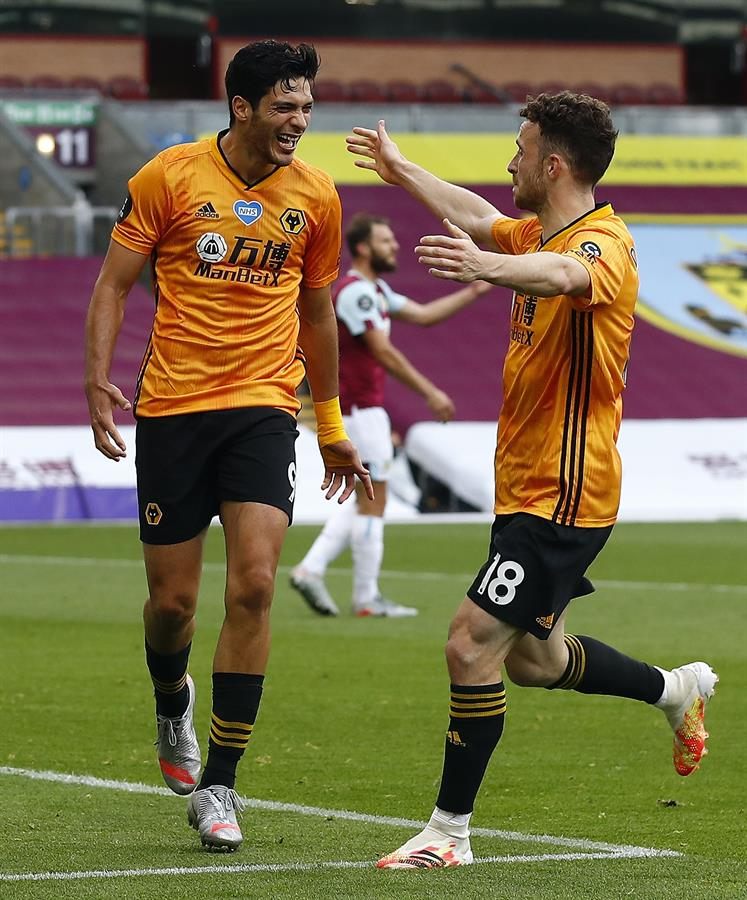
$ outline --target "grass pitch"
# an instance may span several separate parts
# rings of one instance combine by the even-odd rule
[[[682,780],[670,765],[670,732],[660,712],[630,701],[515,688],[509,684],[506,729],[479,796],[473,825],[504,832],[473,837],[475,856],[487,861],[469,868],[423,873],[378,872],[371,863],[413,833],[401,820],[428,818],[437,791],[449,697],[442,649],[449,620],[487,549],[488,525],[388,526],[383,587],[392,598],[421,608],[419,618],[397,621],[317,618],[287,586],[287,571],[311,542],[315,529],[296,526],[288,535],[273,613],[273,651],[259,720],[236,785],[242,795],[263,801],[244,814],[245,845],[237,855],[205,854],[185,820],[183,799],[163,794],[152,745],[155,729],[139,619],[145,585],[135,528],[28,527],[0,529],[0,660],[1,668],[0,787],[3,819],[0,861],[0,897],[27,898],[481,898],[551,900],[558,898],[746,898],[747,892],[744,623],[747,597],[747,527],[743,522],[709,525],[619,525],[592,571],[598,593],[574,603],[570,628],[600,638],[633,655],[667,667],[703,658],[717,669],[722,680],[708,714],[710,755],[696,774]],[[222,615],[222,534],[214,528],[209,538],[191,669],[198,686],[197,729],[206,750],[211,656]],[[342,557],[327,583],[346,612],[350,587],[349,559]],[[642,856],[598,847],[592,842],[676,851],[680,856]],[[31,778],[40,771],[75,775],[72,783]]]

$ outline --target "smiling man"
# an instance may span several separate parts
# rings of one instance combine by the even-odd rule
[[[669,670],[639,661],[594,638],[566,633],[570,602],[595,590],[585,574],[613,530],[620,498],[621,468],[617,445],[638,283],[635,249],[627,228],[608,203],[596,203],[595,190],[613,157],[617,134],[607,104],[586,95],[566,92],[529,98],[522,110],[516,153],[508,165],[516,207],[534,214],[522,220],[505,216],[479,195],[440,179],[403,157],[380,121],[377,129],[356,128],[347,142],[360,167],[376,171],[383,180],[401,186],[443,220],[447,234],[425,236],[415,252],[433,276],[467,285],[480,279],[513,289],[510,338],[503,371],[503,389],[495,464],[495,517],[485,560],[452,620],[445,652],[452,686],[440,789],[428,827],[377,863],[382,868],[422,869],[469,864],[473,859],[469,836],[472,810],[490,759],[501,738],[506,710],[503,669],[514,684],[628,698],[660,707],[674,732],[673,762],[680,776],[695,772],[705,752],[704,710],[718,678],[707,663],[695,662]]]
[[[319,64],[314,47],[262,40],[238,51],[225,73],[230,127],[210,140],[176,146],[160,153],[133,177],[91,299],[86,328],[86,390],[96,448],[115,462],[127,453],[113,416],[115,408],[135,411],[140,529],[149,593],[144,609],[146,660],[155,691],[159,767],[168,786],[178,794],[189,794],[188,819],[208,848],[235,850],[243,840],[237,820],[236,768],[251,735],[259,707],[270,644],[269,617],[279,554],[292,514],[295,491],[296,387],[307,376],[315,403],[325,475],[322,489],[342,502],[353,492],[356,474],[373,499],[369,476],[344,430],[339,404],[337,329],[330,288],[339,270],[341,206],[331,178],[293,157],[311,117],[313,81]],[[212,715],[206,766],[200,778],[201,756],[193,724],[195,690],[188,669],[206,529],[216,513],[223,522],[227,559],[225,617],[214,657]],[[129,291],[149,258],[152,265],[156,310],[132,405],[109,379],[110,366]]]

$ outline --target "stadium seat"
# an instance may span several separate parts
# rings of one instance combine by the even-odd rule
[[[68,82],[68,86],[73,90],[92,91],[102,94],[104,93],[104,86],[102,82],[95,78],[88,76],[78,76],[73,78]]]
[[[625,83],[620,83],[612,86],[610,90],[610,99],[613,104],[622,105],[637,105],[645,103],[645,90],[641,86]]]
[[[313,92],[314,99],[320,102],[346,102],[349,98],[349,94],[347,86],[341,81],[330,79],[325,80],[323,79],[314,83]]]
[[[510,102],[503,89],[495,85],[489,85],[487,82],[483,85],[471,85],[466,88],[464,92],[464,101],[472,103],[497,103]]]
[[[148,89],[146,85],[138,79],[128,76],[118,76],[109,80],[107,87],[107,93],[115,99],[128,100],[134,100],[147,99],[148,95]]]
[[[353,80],[349,85],[349,93],[351,102],[368,103],[377,103],[386,102],[387,96],[385,89],[382,84],[368,79]]]
[[[509,102],[518,103],[525,103],[528,95],[534,93],[533,86],[526,82],[510,82],[501,86],[501,88],[509,98]]]
[[[608,103],[611,98],[611,92],[609,87],[595,82],[583,82],[573,86],[573,91],[580,94],[585,94]]]
[[[653,83],[646,89],[645,98],[646,103],[657,105],[676,105],[682,103],[682,92],[677,86],[665,83]]]
[[[26,85],[22,79],[16,76],[10,75],[0,75],[0,90],[14,90],[23,89]]]
[[[391,102],[400,103],[415,103],[422,99],[420,87],[413,82],[402,80],[392,80],[385,85],[388,98]]]
[[[56,76],[50,75],[37,75],[29,79],[28,84],[29,87],[37,90],[51,90],[56,91],[64,89],[66,85],[64,81]]]
[[[440,79],[426,81],[422,88],[422,97],[425,102],[434,103],[449,104],[462,102],[463,98],[462,92],[453,84],[448,81]]]
[[[543,93],[551,95],[557,94],[569,89],[569,85],[567,83],[553,82],[544,82],[546,83],[541,83],[535,86],[533,92],[536,95]]]

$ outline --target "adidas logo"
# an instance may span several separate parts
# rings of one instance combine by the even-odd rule
[[[212,203],[208,202],[200,207],[195,213],[195,217],[214,219],[220,218],[219,214],[216,211]]]
[[[468,745],[462,740],[458,731],[454,730],[449,730],[446,734],[446,738],[448,742],[455,746],[460,747],[465,747]]]

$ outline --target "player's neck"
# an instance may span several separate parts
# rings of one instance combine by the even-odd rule
[[[220,139],[220,147],[231,168],[249,185],[254,184],[271,174],[277,167],[273,164],[260,160],[250,153],[234,131],[230,130]]]
[[[580,191],[558,193],[548,196],[547,201],[543,207],[538,213],[538,218],[541,223],[544,241],[561,230],[595,208],[595,199],[593,193],[589,190],[578,190]]]
[[[366,279],[373,282],[377,281],[378,275],[367,261],[363,260],[354,260],[351,264],[352,269]]]

